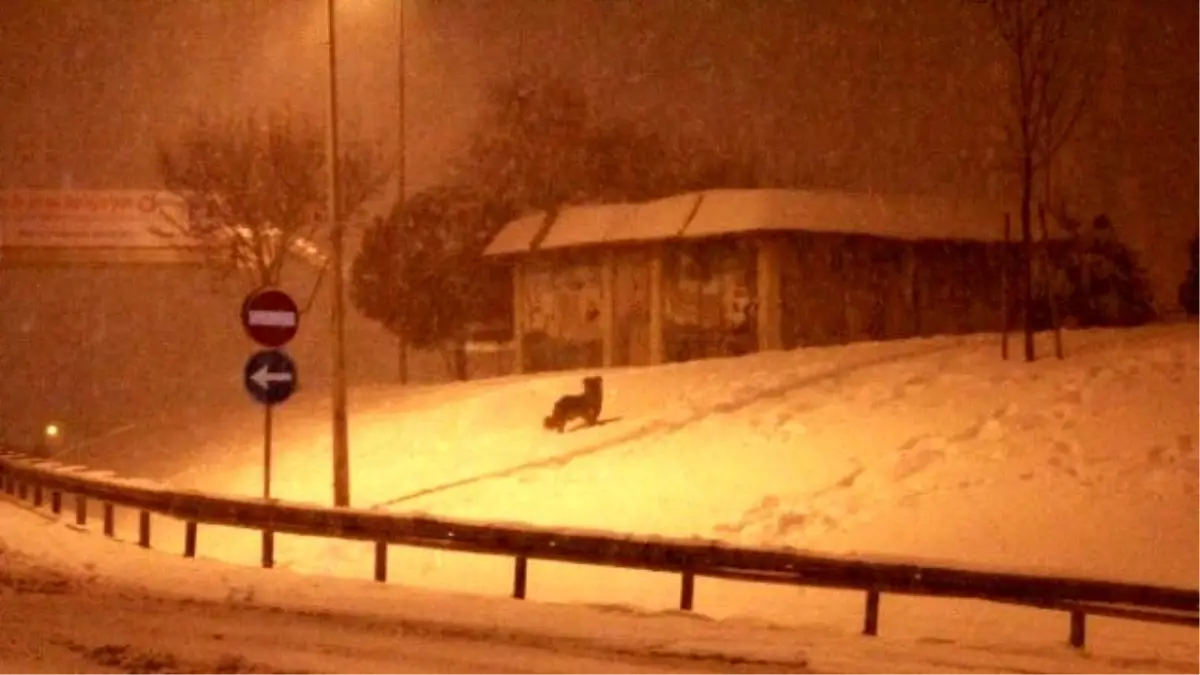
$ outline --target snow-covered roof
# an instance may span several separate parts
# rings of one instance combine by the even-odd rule
[[[571,207],[563,210],[536,247],[540,250],[567,248],[602,243],[609,244],[667,240],[679,236],[695,210],[701,193],[691,193],[643,203],[625,203]]]
[[[586,245],[608,240],[608,231],[621,228],[623,223],[633,218],[633,206],[628,204],[611,204],[601,208],[587,206],[583,207],[569,207],[562,210],[537,246],[540,249],[559,249]]]
[[[621,242],[654,241],[664,240],[680,236],[689,219],[695,211],[697,202],[701,197],[701,193],[691,193],[633,205],[631,211],[633,217],[622,223],[622,227],[610,230],[607,241],[611,243]]]
[[[684,238],[698,238],[746,231],[804,231],[870,235],[907,240],[944,240],[999,241],[1003,239],[1003,206],[974,201],[955,200],[940,197],[909,195],[860,194],[826,191],[759,190],[718,190],[705,193],[696,214],[683,233]]]
[[[540,212],[525,215],[505,225],[498,234],[494,237],[485,250],[484,255],[499,255],[528,252],[534,249],[535,240],[543,228],[546,216]]]
[[[967,201],[934,196],[863,194],[831,191],[777,190],[716,190],[678,195],[646,203],[573,206],[563,209],[548,228],[543,214],[522,217],[503,228],[484,255],[499,255],[562,248],[676,239],[696,239],[730,234],[771,231],[797,231],[860,234],[908,240],[1002,241],[1005,207],[1001,204],[975,200]],[[538,242],[538,234],[545,228],[544,237]]]

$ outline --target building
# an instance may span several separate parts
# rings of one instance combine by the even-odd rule
[[[251,285],[245,275],[218,272],[204,251],[181,236],[182,202],[168,193],[148,190],[43,190],[0,189],[0,318],[0,440],[24,444],[48,422],[60,424],[68,444],[132,424],[144,425],[182,410],[207,410],[252,405],[243,388],[243,366],[256,347],[243,332],[238,311]],[[302,400],[308,391],[327,392],[331,342],[329,284],[322,282],[323,253],[310,241],[296,241],[281,284],[305,310],[298,337],[285,348],[298,363]],[[347,373],[351,384],[394,382],[399,358],[395,340],[377,323],[352,310],[346,313]]]
[[[522,371],[650,364],[778,349],[1002,329],[1005,251],[1015,261],[1016,245],[1005,246],[1005,211],[999,206],[924,197],[781,190],[718,190],[674,196],[649,203],[567,207],[552,217],[542,214],[527,215],[506,225],[486,248],[485,256],[509,261],[513,269],[515,365]]]

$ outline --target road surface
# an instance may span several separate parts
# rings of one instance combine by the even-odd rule
[[[496,631],[489,635],[473,631],[327,613],[297,613],[245,605],[158,598],[137,590],[104,585],[85,591],[44,571],[21,570],[19,565],[6,564],[0,552],[0,673],[270,673],[275,672],[310,673],[352,672],[367,673],[604,673],[805,672],[787,664],[746,664],[715,658],[685,658],[610,652],[597,647]]]

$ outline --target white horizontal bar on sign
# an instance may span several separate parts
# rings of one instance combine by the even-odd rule
[[[292,327],[296,325],[296,317],[295,313],[288,311],[260,310],[250,310],[248,320],[251,325],[273,327]]]

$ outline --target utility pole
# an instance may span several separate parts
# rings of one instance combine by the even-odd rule
[[[344,227],[340,205],[339,182],[338,118],[337,110],[338,100],[336,59],[335,0],[327,0],[327,14],[329,73],[327,134],[328,168],[328,216],[332,242],[332,312],[332,442],[334,506],[345,507],[350,506],[348,440],[347,390],[345,366],[344,245]]]
[[[394,9],[396,16],[397,28],[397,146],[396,171],[397,179],[395,213],[403,219],[406,200],[406,49],[405,0],[394,0]],[[408,336],[402,332],[398,337],[398,379],[400,384],[404,385],[408,384]]]

